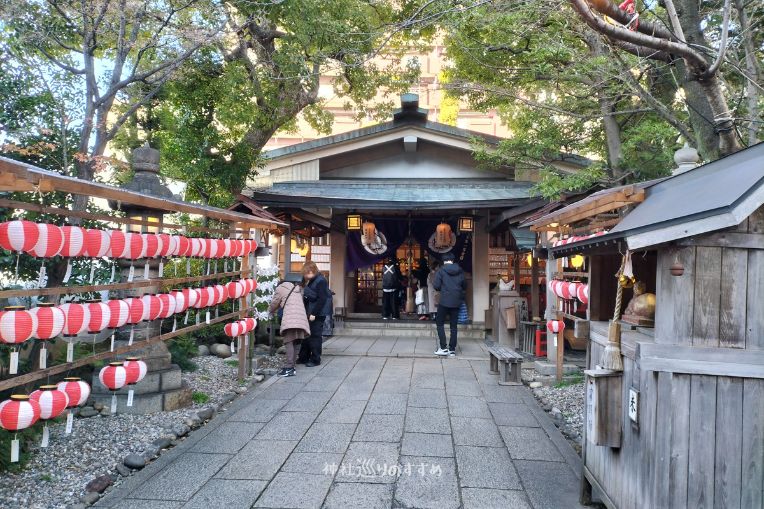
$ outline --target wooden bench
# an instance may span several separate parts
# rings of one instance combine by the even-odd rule
[[[499,385],[521,385],[521,371],[523,358],[522,354],[503,346],[493,346],[488,347],[489,357],[489,372],[493,374],[500,374]],[[501,363],[501,373],[499,367],[499,363]]]

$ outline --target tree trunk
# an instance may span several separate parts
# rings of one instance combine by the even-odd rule
[[[756,55],[756,50],[751,33],[750,21],[745,10],[743,0],[735,0],[735,7],[738,13],[738,19],[745,57],[747,77],[746,92],[746,98],[749,121],[748,130],[748,146],[758,143],[758,133],[759,127],[758,123],[760,118],[759,109],[759,90],[755,83],[764,81],[761,76],[761,70]]]
[[[691,122],[697,134],[698,150],[706,160],[713,160],[741,149],[734,126],[731,113],[724,95],[719,72],[707,78],[700,77],[703,70],[691,68],[685,60],[678,66],[683,72],[684,78],[681,84],[684,89]],[[697,0],[675,0],[679,21],[688,44],[703,47],[709,46],[703,34]]]
[[[616,119],[612,114],[613,110],[613,106],[612,101],[603,96],[606,94],[600,91],[598,102],[603,116],[602,122],[606,140],[609,167],[611,168],[613,177],[618,178],[622,176],[623,172],[621,168],[622,150],[621,129]]]

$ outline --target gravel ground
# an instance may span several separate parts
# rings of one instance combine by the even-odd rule
[[[203,392],[211,397],[208,402],[177,411],[140,415],[123,414],[85,418],[75,418],[72,435],[64,435],[64,422],[51,425],[50,446],[46,449],[36,449],[24,470],[18,473],[1,473],[0,478],[0,507],[7,508],[56,509],[76,506],[85,494],[85,484],[104,474],[111,474],[114,485],[118,485],[124,477],[116,473],[115,468],[130,453],[141,453],[153,447],[152,442],[164,438],[171,440],[178,439],[171,429],[195,417],[200,410],[222,404],[234,398],[237,391],[243,391],[236,378],[237,368],[234,363],[212,356],[193,358],[198,367],[198,371],[183,373],[194,392]]]
[[[550,382],[538,375],[536,371],[523,369],[523,381],[530,385],[534,395],[540,402],[545,411],[549,413],[556,425],[571,443],[576,451],[580,454],[583,426],[583,416],[585,400],[585,392],[584,381],[580,376],[572,377],[572,381],[566,381],[558,385],[536,385],[543,380],[545,384]]]

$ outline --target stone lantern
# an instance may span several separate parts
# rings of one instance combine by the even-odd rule
[[[171,355],[165,343],[161,341],[118,357],[120,361],[126,356],[138,356],[147,364],[148,371],[141,383],[132,387],[135,392],[132,408],[126,406],[128,387],[118,390],[118,413],[147,413],[173,410],[191,405],[191,389],[182,383],[180,367],[171,363]],[[121,187],[124,189],[164,199],[174,199],[174,194],[159,180],[159,151],[146,144],[132,151],[132,159],[133,179]],[[109,201],[110,208],[123,210],[128,217],[152,223],[152,225],[126,225],[126,230],[147,233],[158,233],[161,227],[164,211]],[[139,324],[135,328],[134,342],[139,342],[160,334],[160,319],[151,322]],[[158,284],[154,286],[145,286],[127,290],[111,292],[111,298],[139,297],[147,293],[159,293],[162,285]],[[101,384],[96,372],[93,378],[91,399],[108,405],[112,393]],[[129,332],[122,330],[117,333],[117,346],[122,346],[128,343]],[[149,279],[157,278],[158,262],[154,261],[150,264]],[[130,264],[125,260],[120,266],[125,280]],[[140,281],[143,276],[143,271],[137,271],[135,280]]]

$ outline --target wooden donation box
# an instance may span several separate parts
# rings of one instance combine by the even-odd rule
[[[596,445],[618,448],[621,446],[622,420],[622,373],[598,368],[585,371],[586,379],[586,434],[587,440]]]

